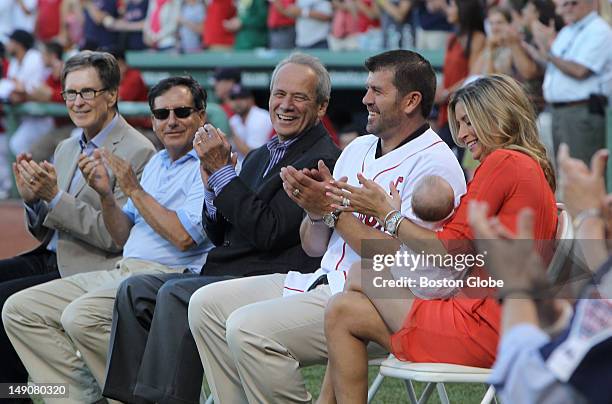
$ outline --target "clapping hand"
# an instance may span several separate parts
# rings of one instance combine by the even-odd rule
[[[486,254],[485,266],[493,278],[504,281],[504,286],[498,291],[502,293],[512,291],[520,291],[530,294],[546,284],[546,274],[544,265],[540,256],[534,247],[534,213],[530,208],[525,208],[519,212],[517,220],[517,231],[514,235],[495,218],[487,218],[488,206],[486,202],[470,201],[468,219],[474,233],[477,250],[482,254]]]
[[[393,210],[400,210],[401,206],[401,197],[394,183],[390,182],[390,194],[378,184],[372,180],[366,179],[360,172],[357,177],[362,186],[360,187],[352,186],[345,182],[332,182],[326,186],[328,196],[334,200],[332,207],[343,211],[352,212],[358,212],[368,216],[375,217],[382,223],[389,212]]]
[[[30,155],[21,154],[17,159],[13,166],[13,172],[14,172],[19,193],[26,202],[30,202],[39,199],[49,202],[56,196],[59,191],[57,183],[57,177],[55,167],[50,163],[45,161],[40,164],[32,160]]]
[[[97,149],[96,148],[90,157],[84,154],[79,157],[78,166],[89,186],[95,190],[100,196],[109,196],[112,192],[109,175],[104,164],[101,150]]]

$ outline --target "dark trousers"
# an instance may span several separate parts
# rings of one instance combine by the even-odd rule
[[[56,254],[41,247],[34,251],[8,259],[0,260],[0,309],[10,296],[22,290],[56,279],[60,277],[57,267]],[[25,369],[6,334],[3,324],[0,325],[0,383],[27,383],[27,373]]]
[[[188,324],[188,306],[191,295],[200,288],[208,284],[233,278],[228,276],[209,277],[192,274],[160,274],[129,277],[121,284],[118,290],[115,305],[107,365],[107,372],[103,395],[115,399],[128,403],[198,403],[204,373],[198,352]]]

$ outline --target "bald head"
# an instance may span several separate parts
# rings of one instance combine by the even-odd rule
[[[451,214],[454,208],[454,191],[448,182],[441,177],[433,175],[429,175],[421,179],[415,187],[412,197],[412,209],[416,216],[427,222],[435,222],[443,220]]]

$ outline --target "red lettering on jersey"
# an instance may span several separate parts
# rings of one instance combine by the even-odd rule
[[[405,177],[401,176],[397,178],[394,184],[395,188],[397,189],[399,184],[403,183],[404,182],[404,178]]]
[[[358,214],[358,219],[368,226],[378,230],[382,231],[382,227],[378,222],[378,221],[375,217],[363,215],[364,214]]]

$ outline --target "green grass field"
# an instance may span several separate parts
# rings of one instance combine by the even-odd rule
[[[446,384],[446,389],[451,403],[458,404],[466,404],[479,403],[485,393],[487,386],[480,384],[455,384]],[[408,403],[404,382],[398,379],[385,378],[373,402],[376,404],[393,404]],[[318,397],[325,368],[324,366],[313,366],[304,369],[303,372],[307,387],[314,397]],[[369,372],[369,382],[371,383],[377,375],[377,367],[370,367]],[[424,387],[424,383],[414,383],[415,389],[418,396]],[[439,403],[437,395],[434,391],[428,403]]]

